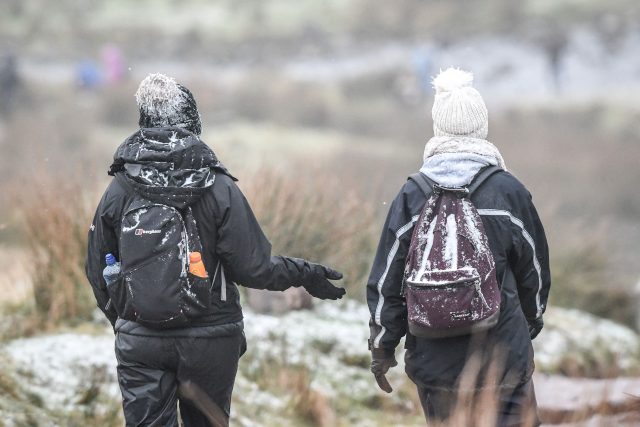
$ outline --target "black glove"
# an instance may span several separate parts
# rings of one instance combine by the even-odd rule
[[[397,366],[397,362],[393,353],[383,349],[372,349],[371,371],[374,375],[374,377],[380,389],[390,394],[393,390],[385,375],[391,367]]]
[[[542,317],[540,317],[528,322],[530,336],[531,340],[532,340],[537,337],[540,332],[543,328],[544,324]]]
[[[309,275],[305,279],[303,286],[310,295],[316,298],[334,300],[341,299],[346,292],[345,289],[335,286],[327,279],[334,280],[339,280],[343,278],[343,274],[330,268],[319,264],[311,264],[311,270]]]

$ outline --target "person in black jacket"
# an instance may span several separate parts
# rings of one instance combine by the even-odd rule
[[[341,278],[342,274],[327,267],[300,259],[271,255],[271,245],[263,233],[248,203],[229,172],[218,160],[212,150],[200,140],[201,123],[194,99],[190,91],[171,78],[160,74],[152,74],[143,80],[136,94],[140,115],[140,129],[122,143],[117,150],[109,174],[115,176],[101,199],[89,232],[86,272],[98,305],[114,327],[118,378],[123,398],[124,414],[127,426],[177,426],[177,400],[184,426],[228,425],[231,396],[239,359],[246,348],[239,295],[236,283],[247,287],[282,291],[293,286],[303,286],[312,296],[323,299],[340,299],[346,292],[329,282]],[[110,299],[102,273],[106,265],[105,255],[110,253],[120,260],[119,243],[123,216],[134,196],[182,210],[190,208],[196,223],[202,246],[202,258],[205,266],[221,265],[221,274],[216,274],[211,285],[211,302],[207,313],[191,321],[190,326],[171,329],[155,329],[119,317],[115,305]]]
[[[534,369],[532,341],[541,330],[550,286],[549,254],[544,230],[527,189],[509,172],[498,149],[486,139],[488,128],[487,109],[478,91],[471,86],[472,74],[456,69],[448,69],[435,78],[436,95],[433,108],[434,136],[426,145],[421,172],[443,187],[464,187],[470,184],[479,171],[490,165],[499,166],[502,170],[490,176],[470,197],[481,216],[495,262],[497,277],[501,287],[501,304],[498,324],[481,336],[468,335],[437,339],[417,338],[407,332],[407,308],[402,288],[405,263],[413,228],[427,198],[414,181],[407,181],[390,207],[367,285],[367,299],[371,315],[370,328],[371,369],[383,390],[390,392],[391,388],[383,375],[396,364],[394,352],[402,337],[406,337],[405,369],[408,376],[416,384],[427,421],[449,419],[460,393],[480,391],[487,381],[495,381],[498,411],[496,415],[500,426],[526,425],[526,420],[537,423],[535,395],[531,378]],[[478,382],[474,377],[470,391],[461,389],[462,372],[472,359],[478,368]],[[496,378],[483,378],[491,368]]]

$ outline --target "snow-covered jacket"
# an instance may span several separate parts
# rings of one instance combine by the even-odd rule
[[[505,368],[511,371],[510,376],[502,378],[502,385],[516,384],[529,378],[533,370],[533,353],[527,322],[542,316],[546,306],[550,285],[548,250],[545,234],[529,192],[513,175],[506,171],[499,171],[491,176],[470,197],[481,216],[495,261],[498,280],[501,285],[501,314],[497,326],[490,330],[482,341],[487,354],[494,344],[503,347]],[[371,346],[391,354],[407,332],[407,306],[401,289],[406,258],[414,225],[426,201],[426,196],[414,182],[409,180],[404,185],[390,207],[367,285],[367,300],[371,315]],[[427,339],[407,336],[406,371],[416,383],[426,386],[450,388],[454,386],[471,351],[472,337],[467,336],[439,339]],[[446,153],[427,158],[421,171],[440,184],[450,186],[466,185],[481,168],[492,163],[484,156],[466,153]]]
[[[120,224],[124,213],[136,193],[145,198],[181,209],[191,206],[203,247],[202,256],[205,266],[216,266],[220,260],[225,276],[217,275],[211,289],[212,295],[209,313],[193,322],[193,326],[241,325],[242,315],[237,284],[257,289],[282,290],[305,283],[315,272],[311,263],[301,259],[271,255],[271,244],[262,231],[246,199],[236,184],[236,180],[218,160],[212,150],[194,134],[182,128],[168,127],[142,129],[125,140],[116,151],[110,173],[114,177],[99,203],[89,233],[86,272],[98,305],[117,330],[145,334],[152,332],[134,322],[118,319],[113,307],[108,304],[108,295],[102,273],[105,266],[105,254],[112,253],[120,260],[118,244],[121,230]],[[226,296],[222,298],[223,279],[225,283]],[[167,335],[172,332],[160,331],[153,334]]]

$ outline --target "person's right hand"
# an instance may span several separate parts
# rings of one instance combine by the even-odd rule
[[[342,273],[320,264],[312,264],[312,273],[303,286],[308,293],[315,298],[335,300],[340,299],[346,292],[344,288],[334,286],[329,280],[339,280],[343,277]]]

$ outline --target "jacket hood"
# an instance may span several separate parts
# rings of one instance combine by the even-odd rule
[[[108,174],[114,176],[143,197],[152,201],[165,204],[181,209],[196,202],[213,183],[217,173],[223,173],[236,180],[221,163],[211,149],[194,134],[184,128],[174,127],[163,127],[159,128],[143,128],[129,137],[119,146],[114,155],[114,159]]]

